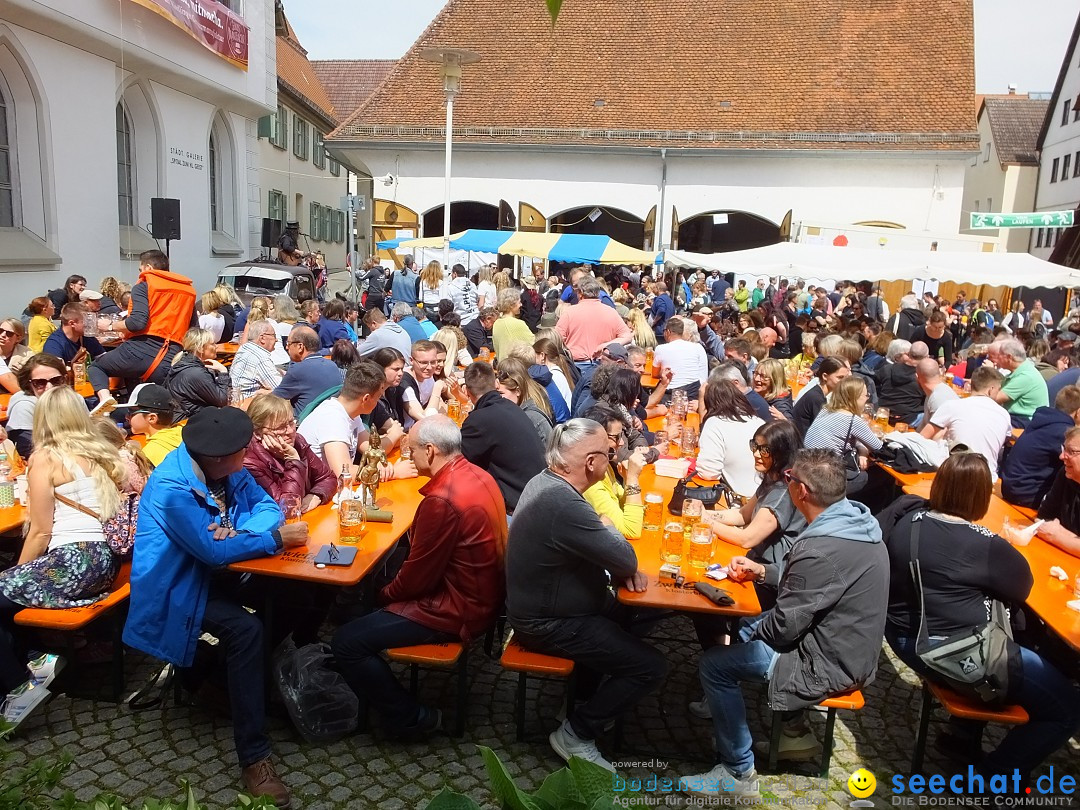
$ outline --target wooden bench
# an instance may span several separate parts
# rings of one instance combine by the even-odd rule
[[[112,664],[112,691],[114,701],[118,702],[124,689],[124,649],[122,639],[125,611],[116,609],[125,607],[130,595],[130,563],[123,563],[108,596],[88,606],[62,609],[42,608],[26,608],[15,614],[15,623],[22,626],[69,633],[83,629],[95,621],[107,616],[112,620],[113,659]],[[73,658],[74,648],[72,639],[67,650],[69,660]]]
[[[521,742],[524,738],[526,690],[528,676],[547,679],[562,679],[566,681],[566,699],[568,716],[573,708],[573,682],[574,662],[569,659],[533,652],[524,648],[511,633],[500,660],[501,665],[504,669],[518,674],[515,708],[516,739]]]
[[[388,649],[387,654],[391,661],[408,664],[410,668],[410,691],[415,695],[418,689],[418,673],[421,666],[445,670],[457,670],[458,683],[456,713],[452,734],[458,738],[464,734],[465,717],[467,709],[468,679],[468,648],[460,642],[443,643],[418,645]]]
[[[833,745],[836,714],[838,709],[853,711],[861,710],[865,705],[863,696],[860,690],[854,690],[828,697],[816,705],[820,709],[827,709],[825,734],[822,745],[820,777],[828,778]],[[783,725],[781,712],[773,711],[768,758],[768,770],[773,772],[776,768],[779,758],[779,748]]]
[[[935,699],[949,715],[962,719],[1010,725],[1019,725],[1027,723],[1029,719],[1027,712],[1021,706],[1004,704],[998,705],[990,704],[962,695],[947,687],[922,678],[922,703],[920,713],[920,720],[911,765],[912,774],[922,772],[928,729]]]

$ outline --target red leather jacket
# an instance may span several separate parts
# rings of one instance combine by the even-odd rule
[[[458,635],[464,642],[484,633],[494,621],[505,596],[504,553],[508,533],[504,500],[498,486],[490,474],[459,456],[444,466],[420,491],[423,496],[410,529],[411,546],[408,557],[395,578],[380,592],[380,600],[388,610],[429,628]]]
[[[328,503],[337,491],[337,479],[326,463],[313,453],[308,443],[301,435],[297,434],[293,443],[300,458],[295,461],[284,461],[273,456],[263,446],[258,438],[253,436],[245,453],[244,466],[252,475],[260,486],[276,500],[285,495],[294,495],[302,498],[309,494],[317,494],[323,504]]]

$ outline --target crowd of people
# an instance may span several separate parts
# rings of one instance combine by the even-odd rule
[[[652,279],[643,268],[572,268],[565,277],[538,264],[515,281],[507,268],[428,265],[418,272],[411,257],[391,272],[372,259],[355,273],[364,297],[358,302],[256,296],[246,305],[224,284],[202,294],[153,250],[142,255],[139,281],[130,289],[109,278],[92,291],[80,275],[29,304],[23,318],[0,320],[0,384],[12,393],[6,430],[18,459],[28,459],[29,519],[20,556],[0,577],[0,678],[5,718],[18,724],[44,699],[64,660],[16,631],[12,616],[23,607],[63,608],[91,603],[107,594],[125,557],[133,561],[125,643],[182,669],[187,689],[207,690],[201,634],[220,639],[215,660],[233,708],[235,746],[246,790],[289,803],[265,734],[264,648],[290,633],[298,644],[317,640],[331,622],[334,665],[391,736],[419,740],[439,730],[442,715],[401,687],[382,654],[386,648],[483,636],[502,611],[526,648],[575,660],[580,701],[549,737],[553,750],[610,767],[595,741],[665,678],[669,661],[639,635],[651,618],[617,601],[612,587],[649,588],[634,543],[646,531],[642,470],[671,448],[667,436],[647,423],[686,409],[699,415],[696,475],[719,483],[733,500],[701,518],[715,536],[744,550],[725,567],[732,582],[753,582],[764,612],[734,625],[697,618],[703,698],[687,710],[715,726],[716,767],[683,780],[685,791],[704,796],[757,794],[757,773],[740,682],[767,680],[771,707],[785,719],[778,758],[805,759],[821,753],[803,711],[823,698],[873,681],[883,638],[912,669],[933,680],[917,651],[921,615],[934,641],[985,623],[984,602],[1002,600],[1018,620],[1033,580],[1021,555],[981,525],[997,481],[1006,500],[1039,511],[1041,539],[1080,557],[1080,314],[1055,323],[1037,300],[1032,308],[908,293],[893,314],[875,286],[839,282],[832,291],[786,279],[729,280],[699,272]],[[343,617],[314,589],[230,574],[223,566],[307,542],[306,515],[329,503],[368,459],[378,460],[381,481],[426,477],[408,536],[377,588],[379,609]],[[1080,726],[1076,661],[1029,615],[1016,647],[1008,697],[1031,717],[985,755],[979,727],[956,722],[937,739],[942,750],[989,773],[1030,773]],[[881,464],[913,463],[937,470],[929,499],[900,497]],[[269,640],[251,606],[265,604],[266,592],[288,605]],[[921,531],[924,609],[907,570]],[[91,391],[85,399],[68,384],[85,374]],[[239,344],[227,367],[218,346]]]

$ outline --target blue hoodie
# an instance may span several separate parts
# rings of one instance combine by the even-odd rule
[[[1048,405],[1036,409],[1029,424],[1006,457],[1000,468],[1002,495],[1009,503],[1026,507],[1037,508],[1051,488],[1057,472],[1063,467],[1060,457],[1066,431],[1075,425],[1071,416]]]
[[[799,541],[815,537],[831,537],[865,543],[882,543],[882,537],[880,525],[867,507],[860,502],[849,500],[845,498],[825,509],[800,535]]]

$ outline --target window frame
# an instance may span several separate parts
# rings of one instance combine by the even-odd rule
[[[1056,157],[1052,159],[1050,181],[1048,181],[1052,184],[1057,182],[1059,169],[1060,159]]]
[[[326,154],[324,136],[314,124],[312,127],[312,151],[311,160],[316,169],[326,169]]]
[[[275,218],[283,225],[287,219],[287,204],[286,195],[282,191],[275,189],[270,189],[268,193],[267,218],[275,220],[274,211],[277,207],[279,216]],[[274,206],[276,200],[278,205]]]
[[[207,166],[209,178],[209,206],[211,231],[220,231],[221,202],[220,173],[218,163],[218,149],[213,131],[208,136],[208,147]]]
[[[115,132],[117,139],[117,182],[118,223],[122,227],[137,227],[136,212],[137,189],[135,144],[134,131],[126,104],[121,98],[116,105],[116,127]],[[121,175],[120,171],[121,165],[126,165],[126,195],[120,185]],[[120,137],[124,138],[124,156],[127,164],[121,162]],[[127,199],[126,207],[122,204],[125,198]],[[127,218],[125,222],[125,207]]]
[[[294,113],[293,120],[293,155],[300,160],[306,161],[309,157],[308,122],[301,116]]]
[[[21,204],[17,174],[18,156],[14,135],[15,136],[13,100],[9,101],[11,95],[4,83],[0,79],[0,118],[3,138],[0,144],[0,160],[6,162],[7,183],[0,182],[0,228],[21,228]],[[3,217],[3,197],[6,192],[9,217]]]
[[[1064,100],[1061,119],[1061,125],[1064,126],[1068,125],[1070,121],[1069,113],[1071,112],[1073,100],[1070,98]]]
[[[339,177],[341,173],[341,164],[331,155],[327,152],[327,159],[329,164],[328,168],[331,175],[337,177]]]
[[[1067,179],[1071,176],[1070,173],[1072,154],[1067,152],[1062,158],[1061,171],[1061,180],[1063,181]]]
[[[288,114],[287,109],[282,104],[278,104],[277,112],[270,115],[271,121],[270,134],[268,139],[271,144],[277,148],[283,150],[287,148],[288,144],[288,137],[286,133],[286,129],[288,122]]]
[[[321,221],[320,210],[321,206],[316,202],[309,203],[309,233],[311,241],[322,241],[321,236]]]

